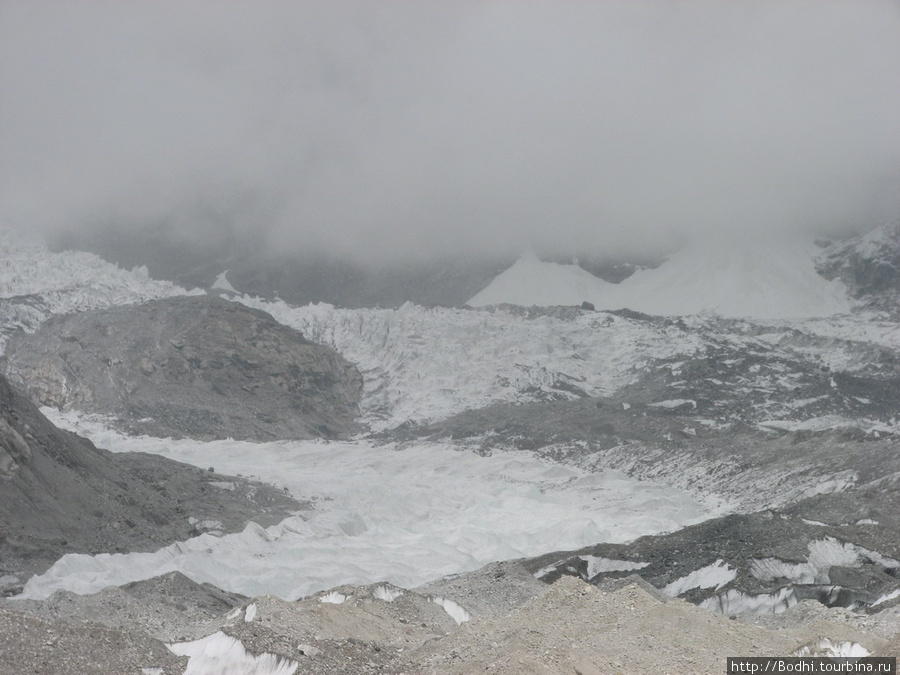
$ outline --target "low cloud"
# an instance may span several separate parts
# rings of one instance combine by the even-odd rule
[[[159,227],[194,240],[225,234],[258,237],[279,252],[329,252],[385,261],[438,254],[513,253],[527,246],[559,253],[600,255],[650,250],[697,236],[772,236],[777,232],[825,234],[857,231],[900,216],[900,3],[886,0],[713,0],[580,3],[532,2],[221,2],[0,0],[0,219],[1,227],[51,233],[101,225],[126,229]]]

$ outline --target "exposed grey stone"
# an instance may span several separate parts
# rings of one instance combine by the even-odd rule
[[[267,313],[217,298],[189,296],[55,317],[47,321],[32,335],[19,335],[11,340],[7,350],[7,372],[36,401],[56,408],[115,415],[119,427],[132,433],[203,439],[226,438],[257,440],[341,437],[353,431],[363,381],[355,367],[329,348],[309,342],[300,333],[278,323]]]
[[[53,426],[30,401],[0,376],[0,448],[4,448],[4,479],[0,480],[0,577],[8,581],[0,586],[0,593],[16,592],[31,574],[42,572],[65,553],[91,553],[152,550],[196,534],[188,518],[217,519],[227,531],[240,530],[250,519],[265,526],[274,524],[293,512],[308,507],[271,486],[223,476],[157,456],[127,453],[115,454],[96,448],[91,442]],[[234,490],[219,490],[209,484],[226,479],[234,484]]]

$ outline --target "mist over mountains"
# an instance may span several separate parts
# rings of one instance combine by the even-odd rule
[[[759,2],[606,2],[591,6],[465,2],[420,6],[410,3],[253,3],[98,3],[4,1],[0,37],[0,84],[6,94],[0,113],[0,221],[5,229],[52,234],[104,230],[140,236],[163,228],[170,246],[249,246],[286,256],[326,255],[361,263],[425,264],[436,258],[513,259],[529,246],[549,255],[588,259],[657,258],[686,241],[733,233],[755,237],[801,233],[812,236],[855,234],[892,219],[900,210],[900,97],[894,84],[900,65],[900,11],[893,0]]]
[[[900,657],[900,4],[895,0],[606,0],[601,3],[364,1],[0,0],[0,672],[319,674],[721,673],[727,656]]]

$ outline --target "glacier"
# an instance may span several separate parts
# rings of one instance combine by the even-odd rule
[[[269,594],[292,600],[343,584],[365,585],[384,581],[409,589],[437,577],[476,569],[489,562],[581,547],[599,541],[624,542],[646,534],[673,530],[718,514],[687,491],[650,481],[638,481],[616,471],[597,473],[558,464],[525,451],[510,451],[481,456],[446,443],[376,444],[369,442],[292,442],[254,443],[234,441],[206,442],[123,436],[94,420],[71,427],[97,444],[116,452],[149,452],[204,468],[213,466],[220,472],[251,477],[282,487],[300,499],[312,499],[315,508],[266,529],[251,523],[242,532],[220,536],[210,533],[150,553],[66,555],[44,574],[28,581],[21,598],[41,599],[63,589],[83,594],[177,570],[194,580],[250,596]],[[64,427],[74,415],[53,418]]]

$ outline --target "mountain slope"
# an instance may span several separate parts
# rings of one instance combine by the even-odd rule
[[[223,476],[151,455],[114,455],[69,432],[58,429],[45,418],[33,404],[0,375],[0,571],[0,588],[19,585],[32,573],[43,571],[65,552],[93,553],[152,549],[199,533],[190,519],[217,521],[227,530],[241,527],[252,518],[267,521],[302,506],[274,488],[237,481],[231,491],[213,487]]]
[[[311,343],[299,333],[280,324],[264,312],[218,298],[199,296],[156,300],[137,305],[93,310],[51,318],[30,335],[19,333],[10,340],[6,357],[7,374],[41,404],[117,416],[121,426],[136,433],[195,438],[279,439],[342,436],[353,430],[362,381],[357,369],[327,347]]]
[[[859,237],[834,243],[822,251],[817,260],[817,266],[824,276],[841,280],[854,296],[873,306],[893,314],[898,311],[900,292],[900,222],[878,228]]]

